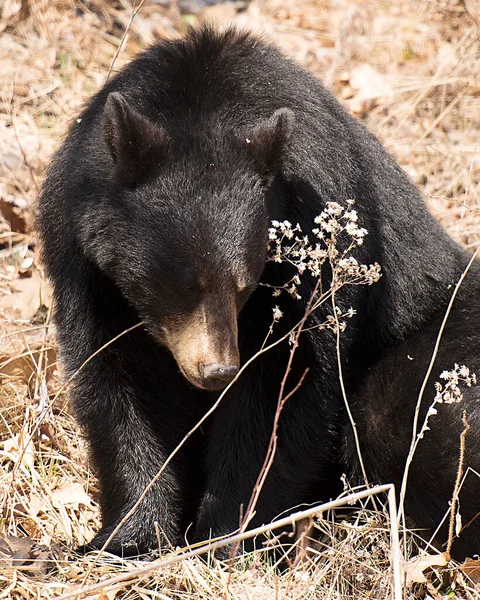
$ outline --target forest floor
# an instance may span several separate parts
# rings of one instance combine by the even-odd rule
[[[35,203],[46,165],[87,98],[101,87],[113,65],[114,72],[154,40],[181,36],[189,24],[206,20],[222,25],[230,22],[260,32],[325,82],[345,106],[375,133],[420,188],[432,213],[461,244],[474,251],[480,239],[480,5],[478,0],[258,0],[211,4],[202,0],[148,0],[142,3],[134,19],[131,0],[2,0],[0,10],[0,598],[56,598],[64,594],[101,600],[214,598],[249,599],[376,599],[392,597],[391,532],[387,503],[361,507],[352,514],[324,513],[314,521],[322,541],[314,543],[305,560],[283,573],[268,563],[261,551],[238,562],[234,569],[193,558],[183,559],[139,574],[134,571],[146,563],[91,556],[77,559],[71,549],[89,540],[98,528],[97,483],[88,466],[85,445],[68,408],[68,387],[62,379],[51,318],[51,294],[42,272],[33,225]],[[404,578],[404,598],[480,598],[480,567],[478,561],[440,566],[420,551],[419,533],[408,532],[400,539],[404,576],[416,557],[425,557]],[[128,582],[112,579],[129,573]],[[170,558],[179,555],[180,549],[171,549]]]

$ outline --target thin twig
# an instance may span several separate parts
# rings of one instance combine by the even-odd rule
[[[472,256],[458,281],[452,294],[439,330],[430,362],[427,369],[417,400],[412,428],[412,438],[408,455],[407,456],[400,492],[400,498],[398,510],[398,519],[404,523],[405,518],[404,511],[404,503],[410,466],[419,440],[417,434],[419,415],[424,393],[432,371],[437,356],[444,330],[452,309],[454,301],[463,282],[480,249],[480,245]]]
[[[18,130],[16,126],[16,118],[14,112],[13,104],[11,101],[9,108],[9,112],[10,120],[14,133],[16,141],[22,155],[23,160],[29,172],[30,178],[33,185],[35,189],[37,196],[40,191],[35,176],[34,170],[27,156],[19,135]],[[14,86],[12,97],[15,93],[15,83]]]
[[[89,356],[71,376],[63,383],[50,402],[45,405],[43,409],[36,418],[31,432],[20,455],[18,460],[21,461],[29,444],[31,443],[47,413],[53,406],[60,395],[70,384],[77,376],[90,362],[94,358],[110,345],[126,334],[144,324],[140,322],[135,325],[122,332],[110,340]],[[6,502],[7,497],[6,495],[4,501]],[[28,356],[28,352],[23,355]]]
[[[23,331],[21,332],[24,342],[28,348],[27,352],[21,354],[20,357],[24,357],[29,356],[36,371],[35,386],[33,398],[40,403],[39,392],[41,386],[40,382],[42,378],[42,372],[43,361],[47,359],[48,352],[52,347],[47,346],[47,341],[48,329],[51,317],[52,307],[50,307],[48,311],[43,338],[44,338],[43,344],[38,350],[39,357],[38,364],[35,358],[34,353],[27,342]],[[46,415],[46,411],[41,411],[42,421],[34,421],[34,431],[30,434],[26,444],[22,448],[17,461],[13,466],[11,474],[11,479],[8,493],[5,497],[5,502],[11,492],[15,483],[17,471],[22,462],[29,444],[32,442],[34,434]],[[44,368],[46,377],[46,371],[49,366],[45,364]],[[11,361],[7,361],[0,366],[1,367]],[[48,405],[51,406],[53,402]]]
[[[393,600],[402,600],[403,596],[402,590],[401,567],[401,557],[400,540],[397,516],[396,499],[396,493],[394,484],[390,484],[388,492],[388,496],[390,523],[391,547],[391,564],[393,579],[393,588],[392,592]],[[372,491],[378,488],[370,488]],[[374,501],[374,497],[372,494],[372,501]]]
[[[141,0],[137,6],[133,10],[129,20],[126,27],[120,43],[114,55],[110,64],[106,79],[105,80],[105,84],[108,82],[117,59],[124,46],[125,42],[134,19],[144,4],[145,0]]]
[[[353,431],[357,454],[362,472],[362,474],[366,487],[369,488],[370,486],[367,476],[360,445],[358,433],[355,420],[351,411],[344,383],[342,363],[341,359],[340,336],[340,325],[336,308],[334,288],[332,284],[332,304],[336,325],[336,350],[339,378],[340,386],[344,403]]]
[[[280,415],[286,402],[299,388],[302,384],[309,369],[305,370],[300,380],[290,393],[284,397],[286,382],[290,373],[293,360],[296,351],[298,347],[299,338],[307,319],[310,315],[313,302],[318,290],[319,283],[318,280],[312,293],[303,317],[295,333],[295,337],[291,348],[287,365],[281,384],[280,389],[271,437],[263,465],[259,474],[240,528],[240,533],[245,531],[252,518],[260,493],[273,462],[275,456],[277,445],[277,434]]]

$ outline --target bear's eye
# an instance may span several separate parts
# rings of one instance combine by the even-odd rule
[[[176,284],[177,288],[179,291],[192,293],[201,291],[201,285],[198,279],[196,272],[185,269],[185,270],[180,269],[175,272],[171,274],[172,283]]]
[[[181,281],[181,287],[184,291],[191,292],[197,292],[201,291],[201,285],[199,281],[194,277],[190,278],[182,278]]]

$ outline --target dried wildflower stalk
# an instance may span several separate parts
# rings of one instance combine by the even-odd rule
[[[364,284],[371,285],[380,279],[380,266],[376,263],[372,265],[360,265],[350,253],[355,247],[361,245],[367,231],[357,225],[358,217],[357,212],[351,208],[355,200],[347,200],[350,210],[346,210],[336,202],[328,202],[326,208],[314,221],[318,226],[311,231],[316,239],[314,246],[297,222],[295,227],[288,221],[272,221],[268,240],[269,261],[288,263],[295,267],[298,271],[290,281],[281,286],[268,286],[274,288],[273,297],[278,296],[284,291],[297,300],[301,299],[297,286],[301,285],[301,277],[307,272],[318,280],[308,302],[303,318],[297,326],[293,328],[289,337],[291,348],[287,367],[281,384],[272,431],[265,459],[255,485],[246,511],[240,526],[239,532],[244,533],[253,517],[258,499],[269,471],[273,463],[277,447],[278,427],[280,415],[286,402],[300,387],[308,371],[305,371],[296,386],[286,395],[285,388],[295,353],[298,347],[300,336],[308,319],[315,310],[329,298],[333,300],[333,315],[328,315],[323,324],[313,326],[319,328],[330,329],[337,334],[337,353],[339,353],[339,337],[346,327],[346,322],[339,319],[352,317],[356,312],[353,307],[343,312],[334,304],[334,293],[345,285]],[[327,260],[332,273],[331,287],[322,293],[321,282],[322,268]],[[348,244],[343,253],[339,249],[339,236],[347,236]],[[342,380],[340,356],[338,356],[340,381],[347,410],[349,409]],[[366,482],[366,477],[353,419],[351,419],[357,442],[357,450]],[[273,323],[277,322],[283,315],[276,305],[273,309]],[[237,544],[231,550],[231,565],[238,549]],[[286,240],[292,243],[285,245]]]
[[[294,226],[287,220],[281,222],[274,220],[269,230],[268,251],[268,261],[279,263],[288,263],[299,271],[287,282],[281,286],[273,286],[273,296],[278,297],[284,291],[296,299],[302,299],[297,289],[301,282],[301,276],[306,272],[315,278],[320,279],[323,265],[328,262],[332,268],[333,278],[332,285],[338,288],[344,285],[363,284],[374,284],[380,277],[380,267],[377,262],[372,265],[361,265],[350,253],[354,248],[363,244],[363,239],[367,234],[367,230],[358,226],[358,213],[352,208],[355,200],[347,200],[349,211],[336,202],[328,202],[325,210],[313,220],[318,227],[311,229],[315,239],[313,244],[298,223]],[[339,241],[340,236],[348,238],[347,248],[341,252]]]
[[[476,374],[470,372],[469,368],[464,365],[460,366],[454,363],[454,368],[450,371],[444,370],[439,377],[447,382],[443,385],[437,381],[435,385],[436,394],[432,403],[428,410],[422,427],[417,436],[415,448],[419,441],[430,428],[427,423],[430,417],[438,414],[437,404],[445,404],[460,403],[463,399],[463,393],[460,387],[460,383],[470,387],[477,384]]]
[[[458,500],[458,495],[460,491],[462,478],[463,477],[464,469],[465,447],[466,437],[470,427],[467,421],[466,414],[464,410],[462,420],[464,428],[460,436],[460,449],[459,462],[456,480],[450,508],[450,513],[448,537],[446,553],[449,557],[450,554],[454,536],[457,517],[456,512]],[[458,529],[461,530],[461,520],[459,517],[459,525]],[[460,534],[458,530],[457,535]]]

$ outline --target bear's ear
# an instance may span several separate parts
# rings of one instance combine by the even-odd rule
[[[284,149],[292,134],[294,126],[295,119],[293,111],[287,108],[282,108],[275,111],[272,116],[257,125],[251,130],[243,135],[241,140],[248,152],[256,162],[261,174],[268,179],[273,178],[280,165]]]
[[[156,126],[130,106],[120,92],[110,92],[104,107],[103,124],[103,132],[115,165],[115,176],[120,183],[129,186],[133,186],[146,176],[151,168],[159,161],[159,157],[163,154],[169,137],[162,128]]]

